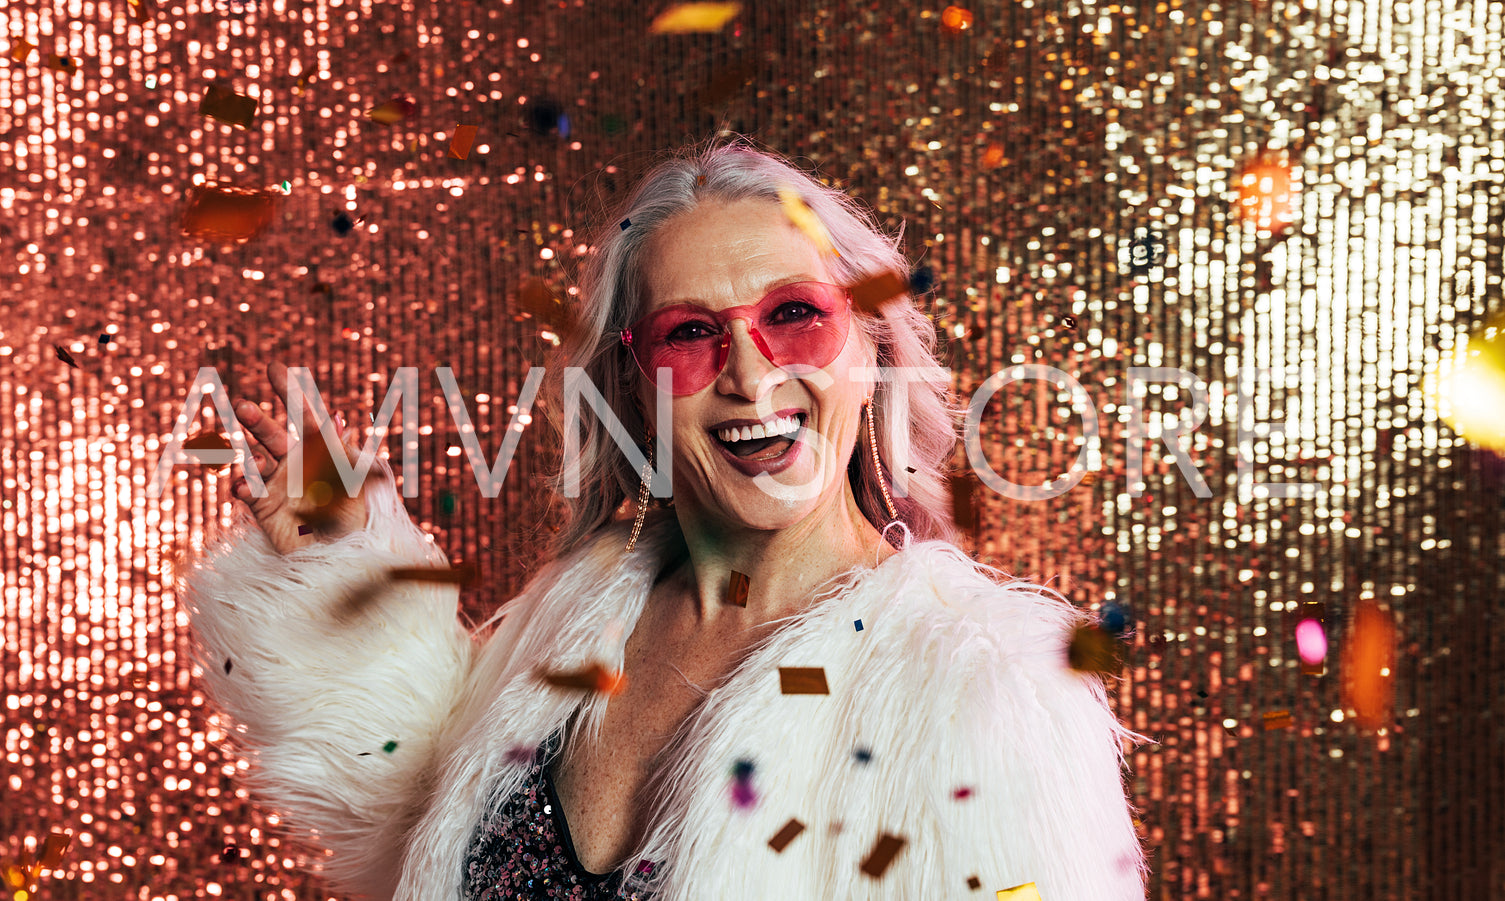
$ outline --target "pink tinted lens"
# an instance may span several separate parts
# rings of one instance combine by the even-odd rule
[[[831,362],[843,347],[849,322],[849,305],[844,288],[816,283],[799,283],[776,288],[755,305],[746,305],[713,312],[697,305],[685,304],[661,309],[639,321],[631,330],[631,348],[641,370],[657,385],[657,369],[667,367],[672,371],[672,390],[675,395],[695,394],[712,382],[725,365],[729,349],[729,323],[739,318],[748,320],[755,345],[770,361],[779,366],[804,365],[820,368]]]

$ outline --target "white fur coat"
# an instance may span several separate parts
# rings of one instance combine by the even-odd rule
[[[706,698],[667,751],[649,836],[631,859],[657,863],[648,884],[662,901],[992,898],[995,891],[1033,881],[1043,901],[1143,901],[1145,866],[1120,777],[1124,745],[1135,737],[1112,717],[1101,683],[1064,666],[1065,637],[1083,614],[1039,585],[998,581],[948,543],[912,542],[881,565],[858,573],[783,627]],[[254,764],[252,786],[259,799],[324,853],[321,865],[332,883],[360,898],[457,901],[463,857],[488,802],[511,794],[526,772],[514,749],[533,749],[579,710],[576,735],[589,737],[607,702],[542,687],[534,671],[622,661],[625,644],[678,527],[671,520],[649,530],[629,556],[621,528],[538,573],[488,636],[468,636],[457,620],[457,591],[452,585],[400,583],[355,602],[351,592],[391,565],[442,565],[444,558],[410,521],[389,482],[372,486],[367,530],[279,557],[253,527],[207,554],[185,583],[205,681],[215,702],[237,725],[237,743]],[[781,695],[780,666],[824,667],[830,695]],[[862,873],[859,866],[884,832],[906,840],[881,880]],[[749,811],[730,802],[733,766],[750,759],[757,802]],[[793,817],[806,828],[779,853],[768,842]]]

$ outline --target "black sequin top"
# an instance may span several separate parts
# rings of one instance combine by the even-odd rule
[[[622,870],[601,874],[589,873],[578,861],[565,817],[548,769],[559,746],[561,737],[554,735],[540,747],[529,764],[529,771],[517,791],[479,824],[466,855],[462,897],[467,901],[647,901],[653,896]],[[641,862],[636,867],[637,874],[652,875],[652,864]]]

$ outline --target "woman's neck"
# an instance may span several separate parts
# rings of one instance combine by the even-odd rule
[[[680,511],[680,523],[689,557],[674,576],[694,600],[699,618],[711,621],[730,611],[759,623],[799,613],[809,604],[818,588],[833,578],[858,567],[876,565],[896,551],[862,513],[848,485],[839,497],[788,528],[775,531],[725,527]],[[732,572],[749,577],[746,610],[733,604],[730,595]]]

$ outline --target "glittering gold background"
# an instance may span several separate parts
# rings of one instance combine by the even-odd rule
[[[632,2],[149,3],[22,2],[0,10],[10,44],[0,62],[0,551],[4,604],[0,859],[21,860],[54,828],[76,833],[65,862],[42,875],[40,895],[55,898],[329,898],[245,795],[192,673],[174,580],[185,556],[220,532],[232,512],[224,477],[180,467],[167,497],[147,496],[153,468],[199,366],[215,366],[232,390],[267,400],[259,369],[269,358],[311,366],[331,406],[364,421],[399,365],[423,373],[422,488],[409,507],[452,555],[477,560],[486,578],[464,601],[473,618],[504,601],[536,561],[545,437],[531,426],[500,498],[481,497],[431,371],[451,365],[493,454],[528,365],[546,362],[547,341],[511,300],[529,277],[564,291],[586,236],[656,152],[733,129],[800,160],[871,204],[937,278],[931,305],[961,397],[1010,363],[1046,363],[1078,378],[1102,421],[1087,458],[1100,477],[1053,500],[1024,504],[982,490],[973,547],[984,560],[1050,582],[1084,606],[1110,598],[1132,607],[1134,631],[1117,703],[1127,722],[1158,742],[1133,753],[1131,789],[1152,855],[1152,898],[1493,899],[1505,897],[1505,636],[1501,636],[1502,464],[1444,426],[1422,394],[1424,372],[1503,301],[1505,11],[1490,0],[1230,0],[1224,3],[976,2],[970,30],[943,29],[940,3],[753,3],[720,34],[655,37],[646,26],[663,5]],[[1039,485],[1068,471],[1084,429],[1067,396],[1028,381],[1009,386],[988,408],[981,436],[990,463],[1012,482]],[[1376,598],[1399,622],[1393,710],[1382,729],[1360,729],[1343,713],[1334,664],[1354,604]],[[1158,439],[1191,402],[1185,390],[1151,388],[1144,485],[1128,485],[1129,366],[1184,368],[1210,386],[1209,416],[1185,442],[1212,495],[1199,498]],[[177,223],[193,184],[289,185],[266,234],[240,247],[183,236]],[[1317,482],[1313,498],[1242,497],[1234,481],[1240,366],[1313,367],[1260,390],[1253,415],[1290,428],[1248,449],[1258,480]],[[1238,215],[1241,175],[1264,154],[1284,155],[1295,184],[1292,224],[1261,229]],[[1322,601],[1334,649],[1324,676],[1302,675],[1292,635],[1300,603]],[[260,101],[250,130],[201,118],[197,104],[215,79]],[[541,100],[558,102],[569,133],[536,134],[526,115]],[[382,126],[363,113],[402,94],[420,104],[414,117]],[[468,160],[446,154],[459,123],[479,126]],[[1265,732],[1263,713],[1289,709],[1292,727]],[[1137,266],[1158,234],[1162,265]],[[74,74],[47,67],[54,52],[76,60]],[[330,224],[342,211],[359,224],[342,237]]]

